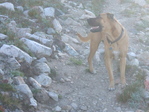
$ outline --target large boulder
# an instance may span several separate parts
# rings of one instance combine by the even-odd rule
[[[21,85],[17,85],[15,86],[17,91],[23,96],[23,99],[28,101],[29,102],[31,103],[28,105],[35,107],[33,108],[37,108],[37,101],[34,99],[33,94],[31,90],[27,84],[19,84]]]
[[[29,64],[31,64],[33,60],[33,58],[28,54],[17,47],[13,45],[8,45],[4,44],[0,49],[0,53],[1,53],[11,56],[20,60],[25,61]]]
[[[33,97],[33,93],[32,92],[27,84],[19,84],[21,85],[17,85],[15,86],[18,92],[19,91],[24,97],[24,99],[27,95],[28,98],[32,98]]]
[[[60,23],[57,19],[54,19],[53,22],[54,29],[55,29],[57,33],[61,33],[62,29],[62,27]]]
[[[4,39],[8,38],[8,36],[1,33],[0,34],[0,40],[4,40]]]
[[[13,70],[11,71],[15,70],[20,69],[21,66],[17,60],[11,56],[1,53],[0,54],[0,68],[5,71],[9,70]]]
[[[51,39],[47,39],[40,37],[36,35],[27,33],[26,36],[29,40],[30,39],[40,42],[40,43],[50,47],[51,45],[52,47],[53,40]]]
[[[1,2],[0,7],[4,7],[5,8],[12,11],[15,11],[14,6],[13,4],[9,2],[4,2],[6,3],[2,3]]]
[[[55,9],[52,7],[48,7],[44,9],[44,12],[45,16],[50,17],[54,17],[55,15],[54,16],[55,12]]]
[[[34,41],[24,38],[21,39],[21,40],[29,49],[32,53],[34,53],[35,56],[39,58],[42,57],[47,57],[51,56],[52,52],[52,49],[48,47]]]
[[[13,32],[16,36],[16,37],[20,38],[25,37],[27,33],[31,33],[32,31],[32,29],[28,28],[18,28],[16,22],[15,21],[11,21],[7,26],[8,26],[8,31]]]
[[[51,70],[49,66],[45,63],[36,63],[33,68],[33,70],[36,75],[41,75],[39,74],[45,73],[50,74],[51,72]]]
[[[35,78],[39,84],[40,84],[44,87],[49,87],[51,85],[52,81],[52,79],[46,74],[44,73],[40,75],[35,77]]]
[[[38,102],[43,104],[48,103],[49,105],[50,98],[47,91],[45,89],[41,89],[39,92],[35,93],[35,98],[36,98]]]

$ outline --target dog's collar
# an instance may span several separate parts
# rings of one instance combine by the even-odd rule
[[[123,27],[121,33],[119,37],[113,41],[109,40],[108,36],[107,39],[107,40],[109,44],[112,44],[120,40],[121,39],[124,32],[124,31]]]

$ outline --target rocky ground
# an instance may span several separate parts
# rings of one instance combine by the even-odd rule
[[[0,86],[0,111],[5,112],[149,112],[149,98],[149,43],[148,39],[149,33],[149,9],[148,0],[107,0],[103,2],[94,0],[90,1],[68,0],[55,1],[47,0],[42,1],[38,0],[31,1],[27,0],[22,1],[12,0],[2,0],[0,3],[0,41],[0,84],[4,86]],[[93,61],[94,67],[97,72],[95,75],[88,72],[88,67],[87,58],[89,51],[89,43],[83,43],[79,41],[76,35],[76,31],[86,36],[90,29],[85,19],[95,16],[93,12],[97,13],[108,12],[113,13],[118,20],[124,25],[128,32],[130,38],[129,51],[127,58],[126,77],[128,87],[139,79],[142,81],[140,87],[140,83],[136,90],[140,90],[138,96],[137,92],[131,94],[128,102],[124,103],[118,101],[118,96],[125,91],[120,86],[120,79],[117,61],[114,61],[114,72],[116,89],[113,91],[108,91],[109,78],[104,64],[103,57],[104,55],[103,44],[100,45]],[[99,6],[99,12],[95,9],[91,4]],[[143,78],[137,78],[138,74],[142,74],[138,76]],[[8,85],[11,88],[7,88]]]

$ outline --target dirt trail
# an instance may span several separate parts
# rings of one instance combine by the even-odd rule
[[[128,106],[123,104],[119,104],[116,100],[116,96],[121,90],[119,82],[119,74],[118,72],[114,72],[115,77],[116,81],[116,90],[114,91],[108,91],[108,87],[109,81],[108,76],[103,60],[101,60],[99,65],[97,62],[94,62],[94,67],[97,72],[96,74],[91,74],[85,70],[88,68],[87,59],[83,60],[84,64],[82,65],[78,65],[72,64],[69,58],[65,57],[64,58],[56,60],[52,60],[49,64],[53,67],[54,66],[57,73],[57,75],[54,79],[53,85],[51,86],[54,91],[60,94],[61,94],[62,98],[57,105],[56,103],[55,106],[59,105],[63,108],[67,108],[72,105],[75,104],[77,105],[76,110],[75,108],[74,112],[125,112],[133,110],[128,107]],[[132,18],[125,19],[120,13],[125,7],[120,4],[119,0],[107,0],[103,12],[110,12],[115,14],[116,18],[117,18],[124,23],[129,19],[131,19]],[[126,30],[131,24],[128,23],[124,25],[127,26]],[[80,45],[80,49],[86,49],[81,46]],[[129,26],[126,25],[129,24]],[[68,105],[68,107],[65,106]]]

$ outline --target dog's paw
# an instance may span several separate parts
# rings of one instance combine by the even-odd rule
[[[109,87],[108,90],[110,91],[114,91],[115,89],[115,87]]]
[[[96,71],[94,70],[93,71],[89,71],[91,72],[89,73],[96,74]]]
[[[108,90],[110,91],[114,91],[115,89],[115,87],[113,83],[111,85],[110,83]]]

